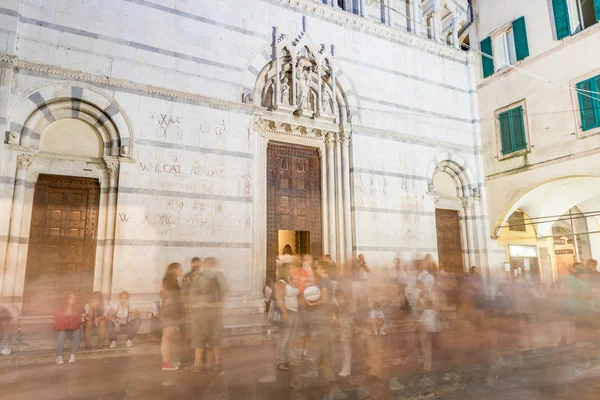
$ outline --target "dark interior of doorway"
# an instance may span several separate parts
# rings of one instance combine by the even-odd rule
[[[293,254],[300,255],[309,254],[311,253],[310,238],[310,231],[305,231],[277,230],[277,247],[279,250],[279,255],[281,255],[283,250],[284,246],[289,244],[291,246]]]

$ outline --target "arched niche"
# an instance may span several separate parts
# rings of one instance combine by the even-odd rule
[[[104,144],[101,136],[97,130],[90,124],[80,119],[68,118],[55,121],[48,126],[42,131],[40,139],[39,150],[43,152],[95,158],[99,158],[103,156],[104,150]]]

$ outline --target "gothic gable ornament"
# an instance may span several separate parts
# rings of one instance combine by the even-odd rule
[[[318,120],[323,122],[336,123],[345,122],[341,115],[345,110],[344,97],[336,77],[336,68],[334,59],[335,49],[334,45],[321,44],[316,47],[311,41],[307,33],[307,21],[305,16],[303,22],[303,30],[298,34],[292,37],[280,32],[276,26],[274,30],[274,40],[272,44],[272,61],[265,66],[259,75],[254,92],[255,98],[259,98],[259,104],[269,111],[282,116],[292,116],[308,120]]]

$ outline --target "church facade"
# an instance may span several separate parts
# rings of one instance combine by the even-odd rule
[[[167,264],[180,261],[186,269],[192,256],[217,256],[230,285],[229,313],[251,313],[263,310],[262,289],[268,277],[274,277],[274,259],[286,243],[299,253],[328,254],[342,266],[361,253],[373,269],[372,286],[392,277],[390,269],[394,258],[406,259],[431,254],[447,269],[459,273],[477,265],[490,285],[495,281],[503,261],[490,254],[474,57],[458,49],[457,32],[466,23],[466,0],[365,2],[357,9],[309,0],[247,0],[241,8],[235,1],[177,2],[134,0],[44,2],[33,0],[1,1],[0,60],[0,130],[6,134],[0,152],[0,300],[25,316],[48,315],[61,293],[100,291],[110,298],[127,289],[137,304],[148,305],[156,299]]]

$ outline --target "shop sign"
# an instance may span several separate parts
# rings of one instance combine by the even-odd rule
[[[516,245],[512,246],[509,246],[509,253],[511,257],[522,257],[526,258],[537,257],[537,247],[535,246],[523,246]]]

